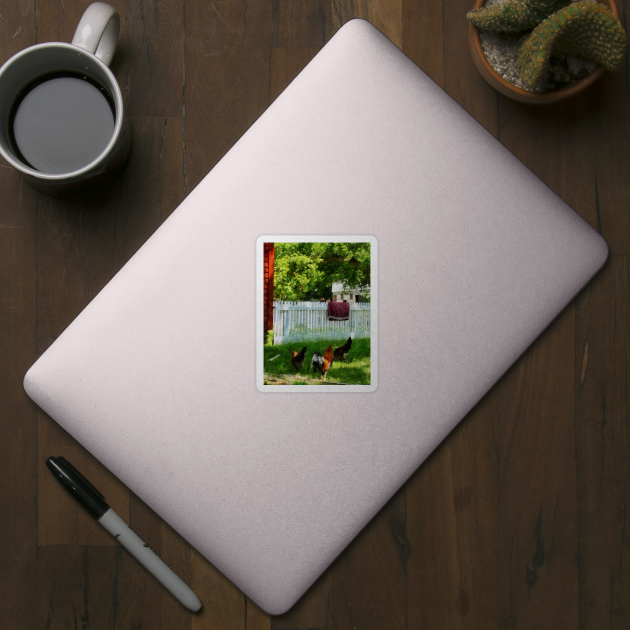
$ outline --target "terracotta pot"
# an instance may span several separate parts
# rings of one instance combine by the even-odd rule
[[[518,101],[541,104],[554,102],[565,99],[586,89],[600,78],[605,70],[602,66],[597,66],[586,78],[556,89],[541,93],[528,91],[514,85],[499,75],[489,63],[482,49],[478,28],[469,22],[468,27],[469,44],[472,57],[477,68],[483,77],[492,87],[505,96]],[[600,0],[601,5],[608,6],[618,19],[618,12],[614,0]],[[476,0],[474,7],[476,9],[483,7],[485,0]]]

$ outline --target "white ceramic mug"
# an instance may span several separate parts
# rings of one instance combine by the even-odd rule
[[[57,42],[43,43],[26,48],[9,59],[0,69],[0,154],[34,187],[52,196],[67,197],[83,194],[109,182],[124,167],[131,148],[131,126],[126,116],[123,97],[114,75],[108,67],[115,53],[120,27],[120,16],[114,8],[102,2],[95,2],[87,8],[80,21],[71,44]],[[66,76],[75,80],[88,82],[105,96],[113,117],[104,125],[98,123],[99,143],[92,146],[92,154],[84,164],[79,163],[84,153],[66,162],[72,165],[67,172],[45,172],[44,168],[36,168],[24,157],[14,131],[21,108],[27,108],[27,99],[38,85]],[[64,127],[48,123],[45,116],[35,118],[43,133],[33,132],[33,137],[43,144],[45,151],[57,150],[72,151],[59,135]],[[91,141],[89,122],[84,122],[88,127],[84,141],[88,148]],[[81,104],[71,103],[79,109],[84,106],[81,99]],[[63,97],[70,98],[68,90]]]

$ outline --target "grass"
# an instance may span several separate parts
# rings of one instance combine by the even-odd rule
[[[313,353],[318,352],[323,356],[328,346],[333,344],[333,350],[343,345],[345,340],[322,340],[275,346],[264,346],[264,385],[309,385],[342,384],[370,385],[371,368],[371,340],[354,338],[345,363],[341,361],[334,361],[333,365],[329,370],[325,381],[320,374],[314,373],[310,365]],[[291,351],[299,352],[305,345],[307,348],[305,361],[301,371],[297,373],[291,361]],[[278,357],[270,362],[273,357]]]

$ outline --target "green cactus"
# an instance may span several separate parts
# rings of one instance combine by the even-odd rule
[[[489,31],[506,32],[510,33],[519,32],[533,28],[559,8],[567,4],[568,0],[508,0],[499,4],[471,10],[466,14],[469,21],[480,29]]]
[[[544,77],[551,56],[555,53],[562,53],[571,55],[600,64],[609,70],[617,69],[624,56],[627,40],[625,32],[614,14],[607,8],[595,2],[586,0],[568,5],[539,24],[523,42],[519,49],[517,60],[517,68],[523,79],[528,85],[534,85]]]

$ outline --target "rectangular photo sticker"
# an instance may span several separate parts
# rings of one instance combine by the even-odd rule
[[[336,392],[374,392],[377,387],[377,255],[377,239],[372,236],[324,235],[263,235],[256,240],[256,285],[257,289],[256,340],[256,386],[260,392]]]

